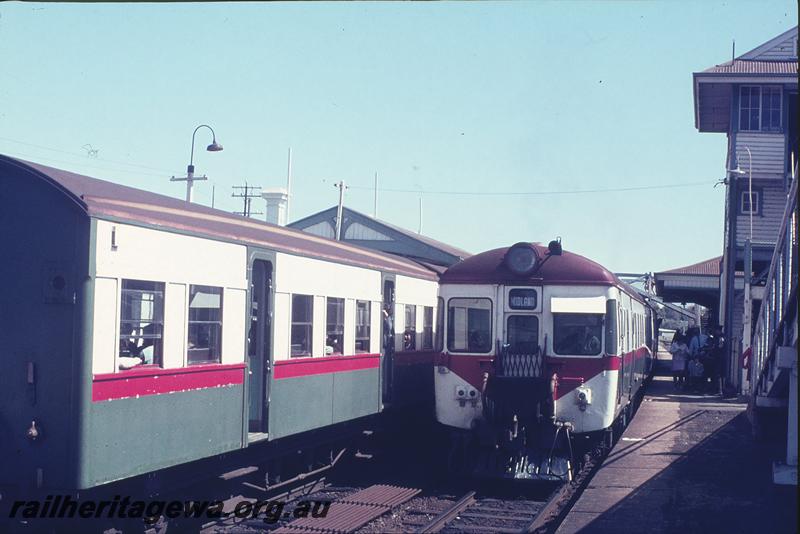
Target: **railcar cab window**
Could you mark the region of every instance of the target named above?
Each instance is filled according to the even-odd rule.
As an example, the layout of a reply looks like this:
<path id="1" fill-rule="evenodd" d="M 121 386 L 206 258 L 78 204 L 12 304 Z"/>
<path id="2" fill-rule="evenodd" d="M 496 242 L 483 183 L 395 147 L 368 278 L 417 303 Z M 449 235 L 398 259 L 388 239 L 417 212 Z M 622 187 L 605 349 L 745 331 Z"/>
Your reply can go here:
<path id="1" fill-rule="evenodd" d="M 600 354 L 602 345 L 603 316 L 599 314 L 567 313 L 553 313 L 554 329 L 553 333 L 554 341 L 553 346 L 555 354 L 564 355 L 575 355 L 592 356 Z"/>
<path id="2" fill-rule="evenodd" d="M 449 352 L 489 353 L 492 348 L 492 304 L 490 299 L 482 298 L 453 298 L 448 301 L 447 339 Z"/>
<path id="3" fill-rule="evenodd" d="M 326 338 L 325 355 L 343 355 L 344 319 L 344 298 L 327 297 L 326 324 Z"/>
<path id="4" fill-rule="evenodd" d="M 119 369 L 123 370 L 130 369 L 139 365 L 162 365 L 163 351 L 164 283 L 134 280 L 122 280 L 121 292 L 120 333 L 118 361 Z"/>
<path id="5" fill-rule="evenodd" d="M 535 354 L 539 352 L 538 337 L 538 332 L 539 322 L 537 317 L 532 315 L 510 315 L 507 320 L 507 330 L 506 341 L 509 352 L 513 354 Z"/>
<path id="6" fill-rule="evenodd" d="M 355 350 L 356 355 L 370 352 L 370 321 L 371 317 L 370 310 L 370 302 L 357 300 L 356 305 Z"/>
<path id="7" fill-rule="evenodd" d="M 410 351 L 416 350 L 416 305 L 405 305 L 405 327 L 403 337 L 403 350 Z"/>
<path id="8" fill-rule="evenodd" d="M 198 285 L 190 285 L 188 323 L 188 364 L 221 363 L 222 307 L 223 288 Z"/>
<path id="9" fill-rule="evenodd" d="M 291 357 L 311 356 L 311 351 L 313 324 L 313 297 L 309 295 L 292 295 L 292 312 L 291 335 Z"/>

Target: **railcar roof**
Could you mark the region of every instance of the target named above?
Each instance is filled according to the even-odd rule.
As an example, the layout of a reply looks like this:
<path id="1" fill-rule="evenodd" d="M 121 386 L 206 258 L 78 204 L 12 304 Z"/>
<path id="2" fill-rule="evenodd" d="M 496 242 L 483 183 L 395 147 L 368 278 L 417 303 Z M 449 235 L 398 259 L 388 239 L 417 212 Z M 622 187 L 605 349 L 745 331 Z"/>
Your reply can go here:
<path id="1" fill-rule="evenodd" d="M 33 177 L 44 180 L 63 192 L 80 206 L 91 217 L 154 227 L 216 239 L 263 247 L 276 251 L 305 256 L 421 278 L 436 280 L 436 274 L 417 263 L 395 256 L 324 238 L 300 231 L 248 218 L 170 197 L 6 156 L 0 154 L 0 167 L 9 166 L 26 171 Z"/>
<path id="2" fill-rule="evenodd" d="M 532 243 L 539 255 L 541 267 L 529 276 L 520 276 L 513 273 L 504 265 L 503 258 L 510 247 L 497 248 L 470 257 L 450 267 L 439 279 L 442 284 L 472 284 L 537 285 L 541 284 L 556 285 L 600 285 L 617 286 L 628 289 L 628 285 L 598 263 L 582 256 L 565 250 L 560 256 L 552 256 L 545 260 L 548 249 L 540 244 Z M 630 290 L 634 295 L 636 291 Z"/>

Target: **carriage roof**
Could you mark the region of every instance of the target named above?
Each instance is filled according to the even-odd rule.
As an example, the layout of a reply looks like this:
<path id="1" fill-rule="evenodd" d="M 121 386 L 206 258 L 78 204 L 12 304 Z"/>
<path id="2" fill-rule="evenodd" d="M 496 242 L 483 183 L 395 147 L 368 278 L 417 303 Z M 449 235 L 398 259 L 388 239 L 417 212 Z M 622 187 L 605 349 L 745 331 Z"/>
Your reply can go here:
<path id="1" fill-rule="evenodd" d="M 35 179 L 40 179 L 53 186 L 73 201 L 90 217 L 124 222 L 247 245 L 263 247 L 277 251 L 432 280 L 437 276 L 429 269 L 410 260 L 313 235 L 308 233 L 236 215 L 220 210 L 162 195 L 38 164 L 0 155 L 0 168 L 16 169 Z"/>

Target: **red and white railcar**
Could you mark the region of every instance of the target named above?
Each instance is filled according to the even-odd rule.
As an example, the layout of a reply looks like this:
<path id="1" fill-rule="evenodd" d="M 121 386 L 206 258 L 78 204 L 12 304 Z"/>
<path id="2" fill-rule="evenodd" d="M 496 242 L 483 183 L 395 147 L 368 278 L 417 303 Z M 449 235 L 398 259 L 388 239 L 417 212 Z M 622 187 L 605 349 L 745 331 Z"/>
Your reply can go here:
<path id="1" fill-rule="evenodd" d="M 440 279 L 440 306 L 445 312 L 444 347 L 435 367 L 436 419 L 460 433 L 461 451 L 471 458 L 477 470 L 517 478 L 569 478 L 574 435 L 585 435 L 611 429 L 617 420 L 625 423 L 634 400 L 651 370 L 656 325 L 653 310 L 633 288 L 629 287 L 601 265 L 579 255 L 561 250 L 560 242 L 552 242 L 548 247 L 527 243 L 491 250 L 468 258 L 447 270 Z"/>

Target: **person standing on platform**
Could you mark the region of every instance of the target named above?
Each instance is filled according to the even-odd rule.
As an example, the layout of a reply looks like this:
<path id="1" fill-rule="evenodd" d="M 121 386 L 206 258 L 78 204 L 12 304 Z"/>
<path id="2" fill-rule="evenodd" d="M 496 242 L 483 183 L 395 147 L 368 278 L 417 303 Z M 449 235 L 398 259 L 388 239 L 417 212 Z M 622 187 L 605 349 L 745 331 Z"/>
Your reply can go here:
<path id="1" fill-rule="evenodd" d="M 672 369 L 674 388 L 681 389 L 685 387 L 686 374 L 689 350 L 686 342 L 686 338 L 681 330 L 676 330 L 670 346 L 669 351 L 672 355 Z"/>

